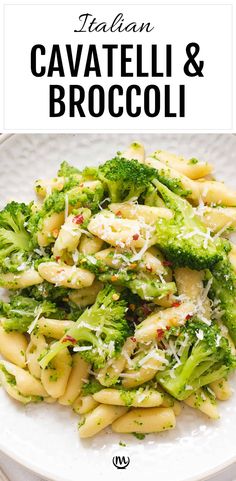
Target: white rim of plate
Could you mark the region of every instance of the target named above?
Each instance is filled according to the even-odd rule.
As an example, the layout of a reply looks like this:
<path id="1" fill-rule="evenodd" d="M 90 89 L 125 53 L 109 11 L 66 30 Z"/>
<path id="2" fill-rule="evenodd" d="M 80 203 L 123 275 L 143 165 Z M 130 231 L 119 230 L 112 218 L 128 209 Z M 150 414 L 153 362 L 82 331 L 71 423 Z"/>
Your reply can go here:
<path id="1" fill-rule="evenodd" d="M 18 463 L 29 470 L 33 473 L 41 476 L 51 481 L 66 481 L 65 477 L 57 477 L 59 476 L 54 477 L 49 471 L 45 470 L 37 465 L 34 464 L 27 461 L 23 458 L 17 455 L 17 453 L 13 450 L 9 449 L 2 445 L 0 440 L 0 450 L 5 454 Z M 188 478 L 184 481 L 197 481 L 206 480 L 215 475 L 218 474 L 231 465 L 236 461 L 236 452 L 235 455 L 228 460 L 207 471 L 199 478 L 199 475 Z M 8 133 L 10 134 L 2 134 L 0 138 L 0 144 L 2 144 L 13 137 L 20 134 Z"/>

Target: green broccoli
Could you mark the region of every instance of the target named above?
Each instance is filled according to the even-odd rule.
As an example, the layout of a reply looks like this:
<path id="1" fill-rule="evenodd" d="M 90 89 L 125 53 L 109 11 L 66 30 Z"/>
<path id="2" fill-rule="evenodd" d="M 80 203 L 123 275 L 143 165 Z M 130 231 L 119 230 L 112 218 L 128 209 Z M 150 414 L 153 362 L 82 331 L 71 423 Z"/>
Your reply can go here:
<path id="1" fill-rule="evenodd" d="M 21 293 L 23 296 L 33 298 L 38 301 L 50 300 L 52 302 L 56 302 L 54 303 L 60 302 L 66 299 L 67 301 L 68 297 L 68 296 L 71 291 L 71 289 L 60 286 L 56 286 L 46 281 L 42 283 L 37 285 L 31 286 L 21 290 Z"/>
<path id="2" fill-rule="evenodd" d="M 231 352 L 228 341 L 225 337 L 223 337 L 219 328 L 216 324 L 212 324 L 210 328 L 203 322 L 194 318 L 180 328 L 171 328 L 165 335 L 165 340 L 166 356 L 169 361 L 168 367 L 156 376 L 157 380 L 166 391 L 178 400 L 184 400 L 199 388 L 228 375 L 236 366 L 236 358 Z"/>
<path id="3" fill-rule="evenodd" d="M 119 299 L 119 295 L 112 286 L 108 285 L 101 291 L 100 291 L 93 306 L 85 310 L 76 322 L 72 329 L 69 329 L 64 337 L 59 341 L 52 345 L 46 355 L 41 359 L 40 364 L 42 368 L 46 368 L 50 361 L 62 350 L 68 346 L 82 346 L 86 349 L 81 350 L 81 356 L 87 361 L 93 365 L 95 369 L 103 367 L 107 361 L 115 356 L 119 352 L 130 332 L 130 328 L 128 323 L 125 318 L 126 306 L 126 302 Z"/>
<path id="4" fill-rule="evenodd" d="M 46 281 L 43 282 L 43 283 L 22 289 L 17 293 L 25 297 L 33 298 L 37 301 L 42 302 L 46 300 L 55 305 L 57 310 L 55 315 L 50 315 L 50 317 L 56 318 L 76 321 L 83 311 L 83 309 L 70 300 L 69 295 L 71 293 L 71 289 L 60 286 L 56 286 Z"/>
<path id="5" fill-rule="evenodd" d="M 202 223 L 198 216 L 194 212 L 193 208 L 189 202 L 172 192 L 165 186 L 155 179 L 153 183 L 162 197 L 167 207 L 172 210 L 174 216 L 170 219 L 159 219 L 156 224 L 157 244 L 168 260 L 172 262 L 174 266 L 187 267 L 196 270 L 201 270 L 206 268 L 210 268 L 222 258 L 222 245 L 220 239 L 214 240 L 207 229 Z"/>
<path id="6" fill-rule="evenodd" d="M 85 167 L 81 173 L 82 177 L 82 179 L 87 180 L 97 180 L 98 178 L 98 169 L 99 168 L 90 166 L 91 167 Z"/>
<path id="7" fill-rule="evenodd" d="M 231 264 L 229 259 L 227 253 L 225 253 L 223 260 L 217 263 L 212 269 L 211 274 L 209 272 L 208 274 L 211 281 L 211 287 L 209 293 L 209 297 L 215 302 L 215 306 L 218 312 L 220 309 L 221 317 L 221 321 L 225 324 L 234 343 L 236 344 L 236 275 Z"/>
<path id="8" fill-rule="evenodd" d="M 62 191 L 54 190 L 50 195 L 46 197 L 41 209 L 37 212 L 31 215 L 28 224 L 28 229 L 33 238 L 37 237 L 37 233 L 42 231 L 45 220 L 53 214 L 56 213 L 61 213 L 65 212 L 67 205 L 69 211 L 78 209 L 80 207 L 84 207 L 89 209 L 94 213 L 99 210 L 100 203 L 104 196 L 104 190 L 101 182 L 97 180 L 95 181 L 83 182 L 78 185 L 78 181 L 72 176 L 65 185 Z M 55 242 L 55 237 L 47 240 L 49 243 Z"/>
<path id="9" fill-rule="evenodd" d="M 150 184 L 147 189 L 144 196 L 143 196 L 142 200 L 144 204 L 145 205 L 157 207 L 163 207 L 165 206 L 164 202 L 158 194 L 157 192 L 157 188 L 152 184 Z"/>
<path id="10" fill-rule="evenodd" d="M 81 393 L 82 395 L 83 396 L 92 395 L 101 390 L 104 389 L 104 386 L 99 383 L 96 378 L 90 378 L 89 381 L 83 384 Z"/>
<path id="11" fill-rule="evenodd" d="M 0 267 L 3 272 L 14 272 L 22 270 L 26 267 L 25 264 L 30 264 L 30 255 L 33 249 L 31 238 L 29 233 L 27 230 L 27 226 L 31 211 L 31 207 L 23 203 L 11 202 L 0 212 Z"/>
<path id="12" fill-rule="evenodd" d="M 57 176 L 62 177 L 60 176 L 67 177 L 65 178 L 72 176 L 70 175 L 79 174 L 81 173 L 79 169 L 75 167 L 70 165 L 67 161 L 63 161 L 61 164 L 59 169 L 57 173 Z"/>
<path id="13" fill-rule="evenodd" d="M 69 186 L 73 188 L 68 189 L 68 185 L 65 185 L 65 189 L 61 191 L 55 191 L 45 199 L 43 206 L 43 212 L 46 213 L 55 212 L 59 213 L 65 210 L 67 196 L 68 206 L 75 208 L 81 207 L 85 207 L 89 208 L 92 212 L 96 212 L 98 210 L 98 206 L 102 199 L 104 194 L 102 184 L 100 181 L 95 181 L 89 185 L 83 184 L 75 186 L 71 184 Z"/>
<path id="14" fill-rule="evenodd" d="M 162 169 L 155 169 L 156 171 L 156 179 L 158 180 L 167 187 L 173 192 L 177 195 L 181 197 L 188 197 L 191 192 L 193 192 L 189 189 L 186 189 L 182 184 L 181 180 L 179 178 L 175 178 L 171 177 L 168 173 L 168 169 L 164 168 Z"/>
<path id="15" fill-rule="evenodd" d="M 99 275 L 99 279 L 103 282 L 113 282 L 117 285 L 125 286 L 130 289 L 133 294 L 137 294 L 140 298 L 144 300 L 151 301 L 156 298 L 160 298 L 175 293 L 177 289 L 176 288 L 176 284 L 173 282 L 162 282 L 156 279 L 141 274 L 133 271 L 121 270 L 110 269 L 105 272 Z"/>
<path id="16" fill-rule="evenodd" d="M 1 322 L 2 325 L 6 331 L 10 331 L 27 332 L 30 325 L 36 317 L 42 315 L 48 317 L 57 318 L 61 318 L 61 312 L 54 303 L 47 300 L 40 302 L 35 300 L 31 298 L 25 297 L 17 293 L 11 297 L 10 302 L 0 302 L 0 314 L 4 317 Z"/>
<path id="17" fill-rule="evenodd" d="M 149 185 L 150 181 L 156 177 L 156 169 L 151 168 L 144 164 L 139 163 L 137 160 L 128 160 L 118 156 L 100 166 L 98 172 L 98 177 L 102 182 L 109 195 L 111 202 L 120 202 L 135 197 L 139 197 L 146 190 Z"/>
<path id="18" fill-rule="evenodd" d="M 107 282 L 128 288 L 133 294 L 137 294 L 142 300 L 151 300 L 165 296 L 176 292 L 176 284 L 173 282 L 162 282 L 150 276 L 143 274 L 137 270 L 133 270 L 129 269 L 129 265 L 120 269 L 114 269 L 110 267 L 104 262 L 91 255 L 84 256 L 86 255 L 80 254 L 78 261 L 78 265 L 93 272 L 101 282 Z M 126 254 L 127 260 L 129 255 L 127 252 Z"/>

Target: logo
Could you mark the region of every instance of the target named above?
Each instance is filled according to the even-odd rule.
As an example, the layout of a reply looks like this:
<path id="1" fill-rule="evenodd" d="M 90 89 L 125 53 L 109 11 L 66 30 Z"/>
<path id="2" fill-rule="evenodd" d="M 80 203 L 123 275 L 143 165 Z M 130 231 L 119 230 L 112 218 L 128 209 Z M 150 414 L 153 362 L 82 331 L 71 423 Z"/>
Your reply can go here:
<path id="1" fill-rule="evenodd" d="M 113 465 L 118 469 L 126 469 L 126 468 L 130 463 L 130 459 L 129 457 L 121 456 L 114 456 L 112 459 Z"/>

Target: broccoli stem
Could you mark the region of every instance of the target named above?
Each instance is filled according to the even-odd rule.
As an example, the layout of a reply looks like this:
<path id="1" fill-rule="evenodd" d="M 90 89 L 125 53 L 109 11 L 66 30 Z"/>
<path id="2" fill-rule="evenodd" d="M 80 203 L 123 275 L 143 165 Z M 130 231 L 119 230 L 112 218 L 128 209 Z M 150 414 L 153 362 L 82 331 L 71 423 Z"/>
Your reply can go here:
<path id="1" fill-rule="evenodd" d="M 47 354 L 41 359 L 39 363 L 42 368 L 45 369 L 49 363 L 56 355 L 67 347 L 75 345 L 75 341 L 88 342 L 92 345 L 97 345 L 98 341 L 96 337 L 89 329 L 81 327 L 75 322 L 75 326 L 67 331 L 67 332 L 60 341 L 54 343 L 50 348 Z"/>
<path id="2" fill-rule="evenodd" d="M 156 281 L 148 281 L 142 280 L 137 278 L 127 283 L 127 285 L 133 293 L 139 295 L 140 298 L 144 300 L 151 300 L 157 298 L 163 297 L 169 294 L 174 294 L 176 291 L 176 286 L 174 282 L 168 282 L 164 283 Z"/>
<path id="3" fill-rule="evenodd" d="M 157 280 L 153 279 L 141 278 L 136 278 L 132 279 L 132 275 L 127 272 L 109 271 L 99 275 L 99 279 L 103 282 L 115 282 L 115 284 L 127 287 L 131 290 L 133 294 L 137 294 L 141 299 L 146 300 L 154 300 L 152 299 L 163 297 L 170 294 L 174 294 L 177 288 L 175 282 L 161 282 Z"/>

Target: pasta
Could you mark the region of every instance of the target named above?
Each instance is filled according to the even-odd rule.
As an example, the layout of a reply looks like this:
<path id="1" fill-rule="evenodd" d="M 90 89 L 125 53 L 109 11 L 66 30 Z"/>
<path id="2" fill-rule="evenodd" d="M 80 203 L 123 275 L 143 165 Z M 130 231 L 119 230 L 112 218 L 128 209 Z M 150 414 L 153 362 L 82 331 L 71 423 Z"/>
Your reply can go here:
<path id="1" fill-rule="evenodd" d="M 142 342 L 147 342 L 151 341 L 156 338 L 157 329 L 165 329 L 166 327 L 177 326 L 185 323 L 187 316 L 190 316 L 194 313 L 195 307 L 193 303 L 189 301 L 187 301 L 175 307 L 168 308 L 164 310 L 159 310 L 153 314 L 149 316 L 141 323 L 137 327 L 135 333 L 135 337 L 137 341 Z"/>
<path id="2" fill-rule="evenodd" d="M 110 204 L 109 209 L 115 214 L 119 213 L 119 215 L 126 219 L 143 219 L 145 223 L 153 225 L 158 218 L 171 219 L 172 217 L 172 213 L 169 209 L 162 207 L 153 207 L 131 203 L 124 203 Z"/>
<path id="3" fill-rule="evenodd" d="M 202 315 L 206 318 L 210 318 L 211 311 L 210 304 L 210 300 L 204 294 L 204 288 L 203 284 L 204 276 L 204 272 L 192 270 L 188 268 L 177 268 L 174 272 L 176 282 L 179 294 L 184 296 L 199 306 L 201 310 Z"/>
<path id="4" fill-rule="evenodd" d="M 37 333 L 33 333 L 32 332 L 30 341 L 26 350 L 26 360 L 28 369 L 31 374 L 36 378 L 41 379 L 41 369 L 38 360 L 41 354 L 47 347 L 47 343 L 44 336 L 41 334 Z"/>
<path id="5" fill-rule="evenodd" d="M 78 223 L 77 225 L 75 221 L 76 217 L 72 214 L 67 217 L 64 223 L 61 227 L 57 238 L 54 245 L 53 251 L 54 257 L 61 257 L 66 249 L 67 250 L 72 253 L 77 248 L 81 235 L 81 230 Z"/>
<path id="6" fill-rule="evenodd" d="M 41 381 L 45 389 L 49 396 L 53 398 L 59 398 L 64 395 L 71 372 L 72 368 L 72 360 L 69 352 L 66 348 L 63 352 L 59 353 L 51 363 L 49 369 L 42 370 L 41 377 Z"/>
<path id="7" fill-rule="evenodd" d="M 203 206 L 203 212 L 200 211 L 200 217 L 207 227 L 209 227 L 213 233 L 221 232 L 225 230 L 226 231 L 231 228 L 231 229 L 236 227 L 236 207 L 217 207 Z"/>
<path id="8" fill-rule="evenodd" d="M 100 250 L 102 248 L 103 244 L 103 240 L 99 238 L 94 236 L 90 237 L 88 237 L 84 234 L 82 234 L 79 246 L 79 252 L 85 255 L 90 254 L 94 254 Z"/>
<path id="9" fill-rule="evenodd" d="M 122 383 L 123 387 L 127 389 L 133 388 L 153 379 L 158 370 L 160 370 L 165 362 L 165 359 L 161 350 L 153 349 L 146 355 L 141 355 L 134 356 L 132 362 L 123 374 L 124 377 Z"/>
<path id="10" fill-rule="evenodd" d="M 36 270 L 32 269 L 29 269 L 19 274 L 11 273 L 5 273 L 1 274 L 1 282 L 4 287 L 8 289 L 23 289 L 30 286 L 40 284 L 43 282 L 43 279 Z"/>
<path id="11" fill-rule="evenodd" d="M 161 162 L 183 174 L 191 179 L 195 180 L 203 177 L 211 173 L 213 168 L 211 164 L 203 162 L 199 162 L 197 159 L 193 158 L 188 160 L 181 156 L 176 155 L 172 153 L 165 151 L 160 150 L 153 153 L 154 157 Z"/>
<path id="12" fill-rule="evenodd" d="M 132 246 L 138 248 L 140 248 L 144 246 L 147 239 L 149 246 L 156 243 L 152 235 L 153 229 L 145 223 L 132 219 L 124 219 L 118 218 L 111 212 L 107 211 L 106 213 L 99 213 L 95 215 L 88 225 L 89 232 L 99 237 L 104 241 L 114 246 Z"/>
<path id="13" fill-rule="evenodd" d="M 80 438 L 91 438 L 107 427 L 117 433 L 135 434 L 141 440 L 147 433 L 156 433 L 175 428 L 177 415 L 180 425 L 183 405 L 197 420 L 196 409 L 213 420 L 219 418 L 218 405 L 232 395 L 230 375 L 236 368 L 236 248 L 231 235 L 236 229 L 236 192 L 214 179 L 212 164 L 194 158 L 188 159 L 161 149 L 146 157 L 144 146 L 136 141 L 121 153 L 97 167 L 90 166 L 81 170 L 63 161 L 54 179 L 36 180 L 37 202 L 26 203 L 10 202 L 0 213 L 0 286 L 8 290 L 0 306 L 0 382 L 7 394 L 22 404 L 43 401 L 69 408 L 80 417 L 78 427 Z"/>
<path id="14" fill-rule="evenodd" d="M 230 398 L 232 394 L 232 391 L 229 382 L 223 378 L 222 379 L 215 381 L 210 384 L 210 387 L 213 391 L 217 399 L 222 401 L 226 400 Z"/>
<path id="15" fill-rule="evenodd" d="M 43 198 L 44 198 L 48 195 L 54 190 L 56 190 L 60 191 L 64 188 L 65 181 L 64 177 L 56 177 L 55 179 L 49 180 L 42 179 L 36 180 L 34 188 L 36 193 L 38 197 Z"/>
<path id="16" fill-rule="evenodd" d="M 81 357 L 79 353 L 77 353 L 72 356 L 72 368 L 64 394 L 59 398 L 59 403 L 65 405 L 71 405 L 76 399 L 79 395 L 84 381 L 88 378 L 89 364 L 84 361 Z"/>
<path id="17" fill-rule="evenodd" d="M 50 262 L 50 264 L 46 262 L 39 265 L 39 272 L 43 279 L 44 279 L 51 283 L 66 287 L 69 287 L 73 289 L 76 289 L 84 287 L 89 286 L 93 283 L 94 279 L 94 275 L 90 272 L 84 269 L 76 268 L 74 265 L 73 267 L 63 264 L 61 265 L 55 262 Z"/>
<path id="18" fill-rule="evenodd" d="M 145 150 L 143 145 L 137 142 L 133 142 L 122 154 L 122 158 L 123 157 L 129 160 L 134 159 L 141 163 L 143 163 L 145 159 Z"/>
<path id="19" fill-rule="evenodd" d="M 80 424 L 79 429 L 79 433 L 81 438 L 87 438 L 93 436 L 114 422 L 118 418 L 124 414 L 128 409 L 124 407 L 101 404 L 97 406 L 94 410 L 87 414 Z"/>
<path id="20" fill-rule="evenodd" d="M 221 182 L 213 181 L 203 180 L 198 182 L 198 186 L 200 193 L 200 195 L 204 203 L 209 204 L 216 204 L 223 205 L 227 207 L 236 207 L 236 193 L 232 190 L 225 186 L 225 184 Z"/>
<path id="21" fill-rule="evenodd" d="M 132 391 L 124 391 L 116 389 L 111 389 L 107 388 L 98 392 L 93 396 L 95 400 L 101 403 L 123 406 L 144 407 L 150 407 L 161 406 L 163 399 L 163 395 L 156 391 L 149 389 L 141 389 L 134 392 Z"/>
<path id="22" fill-rule="evenodd" d="M 90 305 L 94 303 L 99 292 L 102 289 L 103 285 L 101 282 L 95 280 L 92 284 L 91 286 L 83 288 L 78 289 L 69 294 L 69 299 L 75 303 L 77 305 L 81 307 L 86 307 L 84 306 Z"/>
<path id="23" fill-rule="evenodd" d="M 182 186 L 188 193 L 188 197 L 193 203 L 197 205 L 199 202 L 200 194 L 200 190 L 198 185 L 196 181 L 191 180 L 190 178 L 174 169 L 173 168 L 168 166 L 156 159 L 155 156 L 148 158 L 145 160 L 146 164 L 164 173 L 172 179 L 178 180 Z"/>
<path id="24" fill-rule="evenodd" d="M 64 222 L 65 216 L 64 212 L 58 213 L 55 212 L 50 215 L 47 215 L 43 221 L 42 224 L 41 228 L 38 232 L 37 237 L 39 246 L 44 247 L 48 245 L 56 239 L 58 235 L 60 227 Z"/>
<path id="25" fill-rule="evenodd" d="M 127 413 L 122 416 L 112 423 L 112 427 L 113 431 L 120 433 L 133 433 L 131 432 L 144 433 L 159 432 L 167 430 L 174 428 L 176 423 L 173 409 L 169 408 L 163 408 L 159 407 L 157 408 L 150 408 L 146 409 L 140 408 L 132 409 Z"/>
<path id="26" fill-rule="evenodd" d="M 102 385 L 107 386 L 114 384 L 114 382 L 118 380 L 120 375 L 123 371 L 126 365 L 130 363 L 131 357 L 135 349 L 136 345 L 136 340 L 133 338 L 128 338 L 125 342 L 122 348 L 121 352 L 117 358 L 111 362 L 108 362 L 103 368 L 99 370 L 97 374 L 97 378 Z"/>
<path id="27" fill-rule="evenodd" d="M 0 324 L 0 353 L 5 359 L 22 368 L 26 367 L 26 356 L 27 342 L 26 338 L 23 334 L 16 332 L 6 332 Z"/>
<path id="28" fill-rule="evenodd" d="M 185 400 L 185 403 L 189 406 L 200 411 L 205 414 L 210 418 L 213 419 L 219 419 L 219 415 L 215 399 L 208 395 L 210 394 L 205 391 L 205 392 L 202 390 L 198 390 Z"/>
<path id="29" fill-rule="evenodd" d="M 60 339 L 66 332 L 70 327 L 73 327 L 73 321 L 66 320 L 48 319 L 44 317 L 41 317 L 37 322 L 37 327 L 38 333 L 39 333 L 47 337 L 55 339 Z"/>
<path id="30" fill-rule="evenodd" d="M 92 395 L 89 395 L 85 396 L 80 396 L 74 401 L 73 406 L 74 411 L 79 414 L 86 414 L 91 411 L 97 407 L 99 403 L 96 401 Z"/>
<path id="31" fill-rule="evenodd" d="M 25 398 L 25 402 L 31 401 L 31 396 L 35 400 L 40 397 L 47 397 L 47 393 L 39 380 L 35 379 L 30 373 L 25 370 L 19 367 L 14 364 L 7 361 L 0 361 L 0 375 L 1 381 L 9 394 L 16 399 L 18 399 L 18 395 Z"/>

